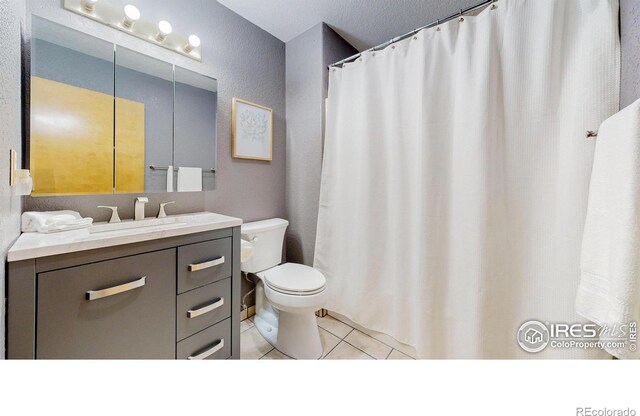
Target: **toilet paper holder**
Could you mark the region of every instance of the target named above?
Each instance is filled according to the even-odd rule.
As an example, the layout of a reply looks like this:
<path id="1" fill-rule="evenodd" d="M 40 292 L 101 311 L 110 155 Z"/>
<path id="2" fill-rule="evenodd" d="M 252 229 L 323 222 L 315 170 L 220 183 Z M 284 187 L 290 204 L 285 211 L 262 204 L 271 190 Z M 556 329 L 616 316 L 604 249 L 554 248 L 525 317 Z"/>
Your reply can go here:
<path id="1" fill-rule="evenodd" d="M 17 153 L 15 149 L 11 148 L 9 158 L 9 186 L 14 189 L 14 195 L 29 195 L 33 189 L 31 176 L 29 169 L 17 169 Z"/>

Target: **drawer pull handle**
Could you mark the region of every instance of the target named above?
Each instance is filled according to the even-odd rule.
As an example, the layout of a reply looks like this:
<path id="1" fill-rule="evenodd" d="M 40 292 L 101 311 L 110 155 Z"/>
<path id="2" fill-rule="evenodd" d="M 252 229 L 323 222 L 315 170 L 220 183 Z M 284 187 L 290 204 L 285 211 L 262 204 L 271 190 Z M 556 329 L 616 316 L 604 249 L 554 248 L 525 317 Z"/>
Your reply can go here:
<path id="1" fill-rule="evenodd" d="M 86 299 L 90 301 L 111 296 L 135 289 L 144 286 L 146 283 L 146 276 L 143 277 L 131 282 L 116 286 L 100 290 L 91 290 L 86 292 Z"/>
<path id="2" fill-rule="evenodd" d="M 187 314 L 188 318 L 194 318 L 202 315 L 212 311 L 224 305 L 224 298 L 221 298 L 215 302 L 211 304 L 195 310 L 188 310 Z"/>
<path id="3" fill-rule="evenodd" d="M 197 355 L 190 356 L 189 355 L 188 360 L 201 360 L 206 358 L 210 356 L 218 351 L 224 347 L 224 338 L 219 341 L 211 348 Z"/>
<path id="4" fill-rule="evenodd" d="M 194 264 L 189 264 L 188 269 L 188 270 L 192 272 L 201 270 L 209 268 L 223 264 L 225 262 L 225 258 L 224 256 L 220 257 L 220 258 L 206 262 L 202 263 Z"/>

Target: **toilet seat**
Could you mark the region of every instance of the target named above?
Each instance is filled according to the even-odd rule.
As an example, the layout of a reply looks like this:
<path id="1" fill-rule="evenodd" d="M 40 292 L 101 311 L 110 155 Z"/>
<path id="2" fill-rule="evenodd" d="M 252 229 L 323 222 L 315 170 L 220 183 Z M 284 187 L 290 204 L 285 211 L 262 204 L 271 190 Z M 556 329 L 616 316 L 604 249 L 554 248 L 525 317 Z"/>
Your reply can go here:
<path id="1" fill-rule="evenodd" d="M 317 294 L 325 290 L 326 286 L 326 280 L 323 274 L 311 267 L 305 265 L 292 263 L 286 263 L 267 270 L 263 272 L 264 281 L 267 286 L 274 291 L 287 295 L 298 296 L 308 296 Z"/>

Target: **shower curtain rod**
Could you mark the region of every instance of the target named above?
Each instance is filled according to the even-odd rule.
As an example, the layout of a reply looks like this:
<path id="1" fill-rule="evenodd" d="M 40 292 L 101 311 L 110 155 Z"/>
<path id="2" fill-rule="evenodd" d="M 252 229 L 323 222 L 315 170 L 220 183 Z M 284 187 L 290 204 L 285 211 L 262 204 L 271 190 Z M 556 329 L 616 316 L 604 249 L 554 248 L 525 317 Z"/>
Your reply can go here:
<path id="1" fill-rule="evenodd" d="M 492 7 L 495 7 L 495 3 L 499 0 L 484 0 L 476 4 L 460 10 L 460 11 L 444 18 L 438 19 L 435 21 L 426 25 L 413 30 L 403 35 L 399 36 L 379 45 L 373 47 L 337 62 L 327 66 L 329 69 L 357 59 L 365 53 L 383 49 L 388 46 L 394 43 L 414 35 L 421 30 L 437 26 L 458 17 L 462 17 L 464 14 L 487 5 L 492 4 Z"/>

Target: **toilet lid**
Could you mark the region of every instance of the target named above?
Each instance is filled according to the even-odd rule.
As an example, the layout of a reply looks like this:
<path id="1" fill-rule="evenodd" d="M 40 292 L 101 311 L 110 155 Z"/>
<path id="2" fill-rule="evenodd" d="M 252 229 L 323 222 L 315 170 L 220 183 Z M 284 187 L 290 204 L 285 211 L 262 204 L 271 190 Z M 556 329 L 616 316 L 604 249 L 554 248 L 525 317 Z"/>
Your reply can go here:
<path id="1" fill-rule="evenodd" d="M 326 287 L 326 280 L 324 275 L 314 268 L 304 265 L 292 263 L 286 263 L 263 272 L 265 281 L 272 289 L 286 294 L 301 295 L 308 295 L 320 292 Z"/>

